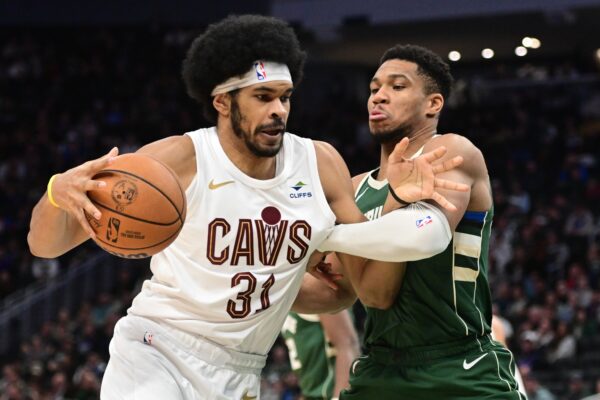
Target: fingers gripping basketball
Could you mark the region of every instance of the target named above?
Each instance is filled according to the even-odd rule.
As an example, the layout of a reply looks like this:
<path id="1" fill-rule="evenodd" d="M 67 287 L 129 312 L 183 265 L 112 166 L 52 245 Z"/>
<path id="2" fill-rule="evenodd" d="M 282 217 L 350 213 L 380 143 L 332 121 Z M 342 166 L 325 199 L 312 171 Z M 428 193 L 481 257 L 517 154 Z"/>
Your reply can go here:
<path id="1" fill-rule="evenodd" d="M 103 214 L 98 221 L 86 213 L 86 217 L 96 234 L 94 241 L 102 248 L 112 254 L 126 258 L 141 258 L 148 257 L 162 250 L 175 240 L 183 225 L 187 208 L 185 194 L 174 172 L 165 165 L 149 156 L 135 153 L 119 156 L 107 167 L 94 176 L 94 180 L 106 182 L 106 186 L 89 191 L 88 196 L 92 202 Z"/>

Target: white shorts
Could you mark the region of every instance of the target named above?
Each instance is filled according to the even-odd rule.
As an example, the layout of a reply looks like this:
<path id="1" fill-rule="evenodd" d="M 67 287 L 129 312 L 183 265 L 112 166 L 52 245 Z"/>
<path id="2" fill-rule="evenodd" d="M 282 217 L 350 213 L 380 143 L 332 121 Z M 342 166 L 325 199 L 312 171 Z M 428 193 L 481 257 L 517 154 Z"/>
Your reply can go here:
<path id="1" fill-rule="evenodd" d="M 103 378 L 101 392 L 101 400 L 133 399 L 146 400 L 150 399 L 171 400 L 245 400 L 260 399 L 260 374 L 265 362 L 266 357 L 227 349 L 198 336 L 188 334 L 146 318 L 129 315 L 119 320 L 115 327 L 114 335 L 110 343 L 110 360 Z"/>

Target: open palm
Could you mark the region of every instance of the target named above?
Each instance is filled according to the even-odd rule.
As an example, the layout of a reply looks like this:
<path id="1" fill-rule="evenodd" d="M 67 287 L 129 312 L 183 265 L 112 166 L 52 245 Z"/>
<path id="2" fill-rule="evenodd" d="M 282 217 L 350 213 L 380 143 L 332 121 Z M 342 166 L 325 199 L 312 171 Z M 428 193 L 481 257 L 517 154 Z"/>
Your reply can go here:
<path id="1" fill-rule="evenodd" d="M 447 153 L 446 147 L 440 146 L 413 159 L 405 159 L 404 155 L 409 143 L 409 139 L 404 137 L 396 146 L 388 159 L 388 181 L 398 197 L 409 203 L 430 199 L 435 201 L 443 207 L 450 210 L 456 210 L 455 206 L 436 190 L 440 188 L 459 191 L 469 191 L 468 185 L 435 177 L 439 174 L 453 169 L 461 165 L 464 159 L 460 156 L 454 157 L 441 163 L 433 164 Z"/>

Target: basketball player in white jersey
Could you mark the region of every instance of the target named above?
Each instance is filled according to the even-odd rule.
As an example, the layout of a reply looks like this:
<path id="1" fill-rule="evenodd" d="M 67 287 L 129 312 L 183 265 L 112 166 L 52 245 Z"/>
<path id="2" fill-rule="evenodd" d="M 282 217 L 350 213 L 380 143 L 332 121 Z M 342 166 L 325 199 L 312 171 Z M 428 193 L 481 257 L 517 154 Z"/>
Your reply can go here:
<path id="1" fill-rule="evenodd" d="M 175 243 L 151 259 L 152 278 L 146 281 L 125 317 L 118 322 L 110 346 L 111 358 L 102 382 L 101 399 L 258 399 L 261 372 L 267 355 L 300 288 L 311 253 L 326 241 L 328 250 L 340 251 L 350 243 L 361 257 L 395 261 L 427 257 L 443 250 L 451 240 L 446 221 L 435 210 L 427 213 L 434 220 L 424 231 L 412 228 L 418 215 L 408 214 L 391 198 L 388 214 L 376 221 L 352 225 L 365 219 L 355 204 L 348 169 L 334 147 L 285 132 L 292 91 L 301 78 L 305 56 L 292 29 L 281 20 L 259 16 L 234 16 L 212 25 L 193 42 L 184 64 L 183 74 L 189 94 L 203 106 L 206 117 L 217 125 L 148 144 L 139 150 L 164 162 L 175 171 L 187 193 L 187 220 Z M 32 254 L 42 257 L 58 257 L 94 235 L 83 213 L 98 219 L 100 212 L 88 199 L 85 191 L 105 185 L 92 179 L 95 173 L 110 164 L 118 152 L 115 148 L 102 158 L 82 164 L 55 177 L 34 209 L 28 239 Z M 410 203 L 428 197 L 447 207 L 454 207 L 436 192 L 438 188 L 466 190 L 463 186 L 434 177 L 460 164 L 460 157 L 441 164 L 432 164 L 444 154 L 443 147 L 410 161 L 401 158 L 409 142 L 404 141 L 390 159 L 388 178 L 397 195 Z M 360 268 L 368 260 L 339 254 L 346 266 Z M 378 234 L 405 225 L 404 234 L 381 239 Z M 356 227 L 364 234 L 357 238 Z"/>

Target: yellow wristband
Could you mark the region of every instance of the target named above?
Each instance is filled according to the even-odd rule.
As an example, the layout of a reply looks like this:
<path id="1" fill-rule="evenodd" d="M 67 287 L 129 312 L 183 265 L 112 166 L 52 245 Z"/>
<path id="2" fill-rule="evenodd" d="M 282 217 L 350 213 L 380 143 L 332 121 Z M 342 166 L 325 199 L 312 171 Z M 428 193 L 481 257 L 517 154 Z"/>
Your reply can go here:
<path id="1" fill-rule="evenodd" d="M 61 208 L 55 201 L 52 195 L 52 185 L 55 179 L 59 174 L 54 174 L 50 179 L 47 186 L 47 193 L 48 199 L 51 205 L 57 208 Z"/>

